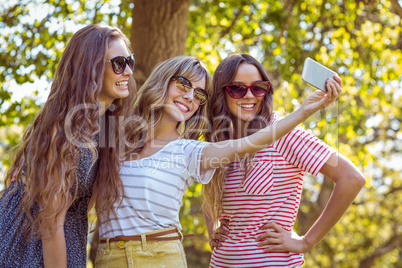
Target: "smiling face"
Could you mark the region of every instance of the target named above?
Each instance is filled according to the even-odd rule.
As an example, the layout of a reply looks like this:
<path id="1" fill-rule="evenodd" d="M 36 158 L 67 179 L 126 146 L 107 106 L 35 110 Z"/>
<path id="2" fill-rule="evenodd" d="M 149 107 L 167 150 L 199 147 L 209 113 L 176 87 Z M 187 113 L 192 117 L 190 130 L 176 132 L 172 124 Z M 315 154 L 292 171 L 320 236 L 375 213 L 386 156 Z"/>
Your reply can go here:
<path id="1" fill-rule="evenodd" d="M 192 89 L 187 92 L 185 92 L 178 88 L 177 87 L 174 80 L 170 81 L 168 88 L 168 95 L 163 110 L 162 120 L 167 120 L 176 124 L 179 122 L 188 120 L 192 115 L 196 112 L 200 105 L 194 99 L 194 89 L 198 87 L 204 89 L 205 87 L 205 77 L 197 81 L 190 81 L 193 87 Z"/>
<path id="2" fill-rule="evenodd" d="M 229 96 L 229 94 L 225 91 L 225 97 L 228 108 L 233 117 L 240 119 L 242 123 L 244 123 L 253 120 L 255 116 L 259 113 L 261 109 L 262 101 L 264 97 L 255 97 L 252 93 L 250 89 L 249 89 L 244 97 L 239 99 L 235 99 Z M 235 77 L 231 83 L 242 84 L 248 86 L 260 81 L 263 81 L 262 77 L 258 70 L 254 65 L 246 63 L 241 63 L 238 68 Z"/>
<path id="3" fill-rule="evenodd" d="M 115 99 L 124 98 L 129 95 L 128 85 L 128 81 L 130 77 L 133 73 L 127 65 L 124 72 L 118 75 L 114 73 L 111 62 L 107 62 L 105 68 L 103 82 L 102 90 L 98 96 L 98 101 L 105 104 L 107 108 Z M 110 60 L 117 56 L 121 56 L 128 57 L 130 54 L 124 41 L 120 39 L 116 40 L 110 41 L 108 49 L 106 59 Z"/>

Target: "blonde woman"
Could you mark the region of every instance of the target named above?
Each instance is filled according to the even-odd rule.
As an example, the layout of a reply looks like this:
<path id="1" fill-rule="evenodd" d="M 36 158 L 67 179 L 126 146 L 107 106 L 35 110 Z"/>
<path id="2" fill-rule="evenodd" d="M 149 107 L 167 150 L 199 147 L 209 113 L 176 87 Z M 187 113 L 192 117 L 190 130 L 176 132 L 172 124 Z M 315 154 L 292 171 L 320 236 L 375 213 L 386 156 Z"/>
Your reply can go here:
<path id="1" fill-rule="evenodd" d="M 86 267 L 86 252 L 88 225 L 87 212 L 91 196 L 98 196 L 96 207 L 106 215 L 111 212 L 112 205 L 121 197 L 122 189 L 119 174 L 120 163 L 117 149 L 118 135 L 111 135 L 118 131 L 118 116 L 125 116 L 135 92 L 135 85 L 132 75 L 134 68 L 135 58 L 129 47 L 129 40 L 119 29 L 106 26 L 90 25 L 75 33 L 65 49 L 57 68 L 48 99 L 31 126 L 27 128 L 23 137 L 23 142 L 5 178 L 5 189 L 2 193 L 0 201 L 0 267 Z"/>
<path id="2" fill-rule="evenodd" d="M 364 185 L 365 180 L 361 173 L 351 162 L 320 140 L 300 127 L 296 127 L 289 133 L 268 146 L 256 150 L 254 155 L 244 158 L 218 170 L 212 180 L 204 189 L 206 218 L 213 251 L 210 267 L 300 267 L 304 263 L 303 254 L 313 248 L 327 233 L 341 217 Z M 211 132 L 205 133 L 206 141 L 217 142 L 248 137 L 258 130 L 273 126 L 282 121 L 273 112 L 273 89 L 263 66 L 251 56 L 243 54 L 234 54 L 221 61 L 214 74 L 212 99 L 214 100 L 209 107 L 209 118 L 212 123 Z M 320 172 L 335 182 L 334 191 L 323 213 L 306 234 L 300 237 L 292 232 L 299 206 L 301 195 L 304 172 L 309 172 L 315 176 Z M 341 79 L 336 76 L 325 81 L 328 94 L 332 91 L 341 92 Z"/>
<path id="3" fill-rule="evenodd" d="M 100 241 L 95 264 L 98 267 L 187 267 L 182 245 L 180 241 L 183 237 L 179 219 L 179 211 L 183 195 L 189 185 L 194 182 L 205 184 L 211 180 L 215 168 L 226 165 L 239 156 L 258 151 L 259 146 L 267 146 L 290 131 L 314 112 L 334 101 L 340 92 L 339 88 L 331 88 L 327 94 L 318 92 L 311 95 L 297 111 L 280 121 L 246 138 L 215 143 L 210 143 L 198 140 L 201 133 L 206 131 L 206 105 L 209 100 L 210 76 L 206 68 L 196 57 L 179 56 L 165 61 L 157 66 L 144 84 L 139 90 L 134 108 L 134 114 L 127 128 L 127 153 L 120 172 L 125 192 L 121 203 L 116 203 L 114 215 L 108 218 L 100 216 Z"/>

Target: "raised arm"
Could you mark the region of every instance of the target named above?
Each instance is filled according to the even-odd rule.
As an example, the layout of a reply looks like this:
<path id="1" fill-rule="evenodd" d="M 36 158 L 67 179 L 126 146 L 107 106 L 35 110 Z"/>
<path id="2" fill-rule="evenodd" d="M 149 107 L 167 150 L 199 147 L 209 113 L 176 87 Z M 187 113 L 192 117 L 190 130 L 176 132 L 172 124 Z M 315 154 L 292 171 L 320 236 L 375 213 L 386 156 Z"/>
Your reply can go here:
<path id="1" fill-rule="evenodd" d="M 327 79 L 327 93 L 321 91 L 317 91 L 310 95 L 298 109 L 283 119 L 272 125 L 262 129 L 251 135 L 240 139 L 223 141 L 209 144 L 204 147 L 202 154 L 201 170 L 215 169 L 226 165 L 235 160 L 236 157 L 242 157 L 249 153 L 250 154 L 254 153 L 268 146 L 281 138 L 313 114 L 329 105 L 335 101 L 342 90 L 340 77 L 334 77 L 334 79 Z"/>

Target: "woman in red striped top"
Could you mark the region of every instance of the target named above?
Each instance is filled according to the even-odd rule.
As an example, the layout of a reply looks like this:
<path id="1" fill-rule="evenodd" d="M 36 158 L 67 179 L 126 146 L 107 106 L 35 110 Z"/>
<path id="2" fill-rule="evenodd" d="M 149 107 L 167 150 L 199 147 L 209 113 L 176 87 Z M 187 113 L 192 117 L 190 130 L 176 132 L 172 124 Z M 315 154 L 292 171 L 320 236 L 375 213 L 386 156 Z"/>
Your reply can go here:
<path id="1" fill-rule="evenodd" d="M 341 217 L 350 205 L 365 183 L 365 178 L 353 163 L 313 135 L 307 132 L 301 127 L 297 128 L 267 148 L 263 148 L 253 155 L 239 160 L 217 171 L 214 178 L 204 189 L 206 219 L 211 240 L 210 244 L 213 249 L 210 267 L 300 267 L 304 263 L 303 254 L 311 249 L 322 239 Z M 243 54 L 233 54 L 221 62 L 214 73 L 212 103 L 209 108 L 209 115 L 212 128 L 210 133 L 205 133 L 206 140 L 213 142 L 245 137 L 268 125 L 275 123 L 279 117 L 273 113 L 273 90 L 263 66 L 251 56 Z M 299 207 L 302 189 L 303 177 L 306 171 L 316 176 L 320 172 L 335 182 L 335 186 L 332 195 L 321 215 L 306 234 L 301 237 L 292 232 Z M 327 80 L 326 87 L 341 89 L 342 84 L 339 76 Z"/>

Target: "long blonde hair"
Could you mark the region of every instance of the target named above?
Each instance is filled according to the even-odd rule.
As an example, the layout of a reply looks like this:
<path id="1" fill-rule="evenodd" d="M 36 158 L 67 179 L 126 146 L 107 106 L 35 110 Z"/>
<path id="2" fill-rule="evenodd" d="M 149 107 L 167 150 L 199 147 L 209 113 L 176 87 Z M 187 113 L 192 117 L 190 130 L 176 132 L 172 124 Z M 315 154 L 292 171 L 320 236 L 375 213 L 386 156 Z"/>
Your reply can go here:
<path id="1" fill-rule="evenodd" d="M 210 142 L 215 142 L 227 140 L 234 138 L 233 122 L 240 119 L 232 115 L 226 103 L 224 87 L 232 82 L 236 75 L 239 65 L 243 63 L 252 64 L 258 69 L 263 81 L 270 81 L 268 76 L 262 64 L 251 56 L 246 54 L 232 54 L 226 58 L 219 64 L 214 73 L 212 83 L 212 88 L 211 101 L 208 106 L 208 118 L 212 125 L 211 131 L 204 134 L 205 139 Z M 216 169 L 213 179 L 207 184 L 203 185 L 203 191 L 204 201 L 203 208 L 212 220 L 215 226 L 217 225 L 222 212 L 222 199 L 224 191 L 224 181 L 227 171 L 227 167 Z M 270 120 L 273 109 L 273 89 L 271 85 L 270 91 L 263 97 L 261 110 L 246 126 L 246 133 L 240 134 L 244 136 L 249 135 L 266 126 Z M 242 164 L 245 168 L 244 177 L 247 175 L 247 166 L 252 158 L 246 158 L 242 160 Z"/>
<path id="2" fill-rule="evenodd" d="M 26 130 L 23 136 L 23 141 L 16 153 L 15 159 L 5 177 L 5 188 L 4 192 L 13 187 L 6 198 L 16 190 L 21 182 L 24 189 L 19 206 L 19 213 L 25 214 L 24 231 L 32 231 L 35 236 L 40 239 L 39 229 L 46 218 L 56 218 L 65 210 L 69 208 L 76 199 L 78 190 L 77 166 L 81 148 L 71 141 L 75 140 L 84 145 L 92 152 L 92 167 L 100 157 L 99 167 L 96 177 L 93 193 L 97 198 L 96 207 L 107 213 L 112 212 L 112 204 L 118 200 L 122 194 L 122 186 L 119 175 L 120 162 L 116 144 L 118 144 L 118 135 L 112 136 L 113 129 L 118 130 L 117 124 L 112 125 L 113 118 L 127 115 L 135 94 L 135 83 L 132 76 L 129 81 L 129 96 L 125 99 L 116 99 L 112 105 L 113 109 L 107 110 L 105 114 L 106 136 L 106 144 L 97 150 L 93 140 L 94 136 L 100 132 L 99 117 L 101 106 L 98 100 L 98 96 L 102 89 L 107 51 L 111 41 L 118 40 L 124 40 L 128 50 L 130 46 L 128 38 L 117 28 L 97 25 L 91 25 L 83 28 L 74 34 L 66 47 L 58 64 L 48 99 L 32 124 Z M 40 208 L 36 215 L 31 215 L 36 203 Z M 46 161 L 49 153 L 55 157 Z"/>
<path id="3" fill-rule="evenodd" d="M 157 125 L 161 118 L 164 106 L 168 96 L 168 88 L 169 84 L 176 75 L 181 75 L 192 81 L 198 81 L 205 77 L 205 89 L 208 93 L 210 87 L 211 79 L 209 72 L 204 65 L 198 58 L 187 56 L 179 56 L 167 60 L 157 65 L 148 78 L 138 91 L 136 101 L 134 107 L 134 118 L 129 125 L 126 138 L 131 147 L 127 147 L 126 155 L 133 153 L 137 153 L 141 152 L 148 137 L 149 131 Z M 201 105 L 191 118 L 185 121 L 183 126 L 177 125 L 177 129 L 181 128 L 180 134 L 185 138 L 190 139 L 198 139 L 202 130 L 206 125 L 206 105 Z"/>

